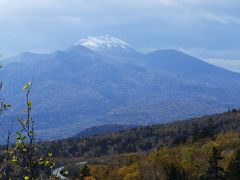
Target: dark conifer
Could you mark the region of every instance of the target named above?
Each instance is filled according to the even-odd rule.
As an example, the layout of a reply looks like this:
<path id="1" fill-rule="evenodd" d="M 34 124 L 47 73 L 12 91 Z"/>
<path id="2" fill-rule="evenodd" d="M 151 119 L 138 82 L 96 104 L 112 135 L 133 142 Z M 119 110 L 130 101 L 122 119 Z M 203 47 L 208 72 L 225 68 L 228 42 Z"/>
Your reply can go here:
<path id="1" fill-rule="evenodd" d="M 88 166 L 86 165 L 82 168 L 81 172 L 81 176 L 83 180 L 85 178 L 83 177 L 87 177 L 91 176 L 90 170 Z"/>
<path id="2" fill-rule="evenodd" d="M 211 156 L 209 157 L 208 161 L 209 167 L 208 165 L 207 175 L 207 179 L 212 180 L 220 180 L 224 179 L 224 170 L 223 168 L 219 166 L 219 161 L 223 159 L 223 158 L 219 152 L 218 151 L 216 147 L 213 147 Z"/>
<path id="3" fill-rule="evenodd" d="M 167 176 L 166 180 L 188 180 L 188 178 L 185 172 L 186 171 L 181 170 L 172 163 L 172 165 L 171 163 L 168 167 L 167 165 L 166 172 Z"/>
<path id="4" fill-rule="evenodd" d="M 234 155 L 234 156 L 230 162 L 227 169 L 227 179 L 232 180 L 239 180 L 240 178 L 240 150 L 238 150 Z"/>

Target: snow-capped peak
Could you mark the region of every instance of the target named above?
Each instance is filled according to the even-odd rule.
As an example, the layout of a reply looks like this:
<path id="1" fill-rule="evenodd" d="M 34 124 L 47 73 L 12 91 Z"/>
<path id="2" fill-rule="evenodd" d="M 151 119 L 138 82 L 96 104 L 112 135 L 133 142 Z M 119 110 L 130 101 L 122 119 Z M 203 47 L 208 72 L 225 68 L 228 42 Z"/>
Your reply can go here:
<path id="1" fill-rule="evenodd" d="M 125 42 L 117 38 L 109 36 L 110 35 L 106 35 L 104 36 L 94 37 L 90 36 L 87 38 L 86 39 L 82 39 L 77 43 L 74 45 L 81 45 L 86 47 L 92 50 L 99 51 L 99 50 L 117 48 L 122 48 L 124 49 L 130 46 Z"/>
<path id="2" fill-rule="evenodd" d="M 104 55 L 112 57 L 127 57 L 138 56 L 141 54 L 139 53 L 127 43 L 117 38 L 109 36 L 110 35 L 104 35 L 106 36 L 101 36 L 95 37 L 89 36 L 88 38 L 84 39 L 82 39 L 77 43 L 74 45 L 80 45 L 97 52 Z"/>

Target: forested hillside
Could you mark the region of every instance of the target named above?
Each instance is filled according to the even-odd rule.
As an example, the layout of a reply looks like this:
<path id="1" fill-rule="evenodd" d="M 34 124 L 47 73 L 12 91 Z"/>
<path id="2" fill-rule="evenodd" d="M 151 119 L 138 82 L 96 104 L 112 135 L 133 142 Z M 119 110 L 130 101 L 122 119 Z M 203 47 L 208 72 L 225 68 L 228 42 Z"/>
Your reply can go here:
<path id="1" fill-rule="evenodd" d="M 228 180 L 240 177 L 237 169 L 240 167 L 240 135 L 239 131 L 240 125 L 240 110 L 234 110 L 220 114 L 199 118 L 195 118 L 179 122 L 171 123 L 163 125 L 157 125 L 135 128 L 135 129 L 80 138 L 81 137 L 70 138 L 65 140 L 43 143 L 42 146 L 45 150 L 52 151 L 58 160 L 64 161 L 66 164 L 84 160 L 89 162 L 87 168 L 89 177 L 104 180 L 147 180 L 151 179 L 162 180 L 185 180 L 189 179 L 193 180 L 224 179 Z M 73 179 L 80 177 L 81 171 L 77 167 L 70 166 L 64 170 L 71 173 L 67 175 Z M 216 167 L 213 163 L 217 163 Z"/>
<path id="2" fill-rule="evenodd" d="M 84 137 L 88 136 L 99 135 L 108 133 L 117 132 L 125 130 L 129 130 L 134 128 L 141 127 L 137 125 L 122 125 L 116 124 L 112 124 L 110 125 L 94 126 L 86 129 L 82 131 L 78 134 L 75 136 L 78 137 L 84 136 Z"/>
<path id="3" fill-rule="evenodd" d="M 240 128 L 240 111 L 234 109 L 234 110 L 225 113 L 202 117 L 203 118 L 195 118 L 183 121 L 172 123 L 160 125 L 155 125 L 137 128 L 130 130 L 106 134 L 86 137 L 80 138 L 82 137 L 69 138 L 65 140 L 55 141 L 44 143 L 44 147 L 50 150 L 57 156 L 62 156 L 67 157 L 76 156 L 95 157 L 107 155 L 119 154 L 136 152 L 143 151 L 150 151 L 155 149 L 159 149 L 164 146 L 170 146 L 183 143 L 190 142 L 194 142 L 199 139 L 204 138 L 211 138 L 220 133 L 225 133 L 231 131 L 238 131 Z"/>
<path id="4" fill-rule="evenodd" d="M 205 180 L 214 180 L 223 179 L 230 180 L 239 178 L 240 156 L 240 134 L 236 132 L 230 132 L 232 133 L 221 134 L 214 137 L 216 138 L 210 138 L 200 139 L 192 143 L 186 143 L 169 147 L 165 146 L 157 150 L 152 151 L 149 153 L 143 153 L 143 152 L 119 155 L 114 156 L 103 163 L 104 158 L 94 162 L 90 167 L 92 176 L 102 180 L 108 179 L 109 180 L 147 180 L 151 179 L 162 180 L 196 180 L 200 179 Z M 216 166 L 212 166 L 210 159 L 212 158 L 216 158 L 213 153 L 213 149 L 216 149 L 220 160 L 215 161 L 219 164 Z M 214 172 L 217 168 L 217 179 L 214 175 Z"/>
<path id="5" fill-rule="evenodd" d="M 162 180 L 185 180 L 189 179 L 194 180 L 201 180 L 216 179 L 216 176 L 222 179 L 234 179 L 234 177 L 240 177 L 238 171 L 240 167 L 240 111 L 233 108 L 233 110 L 221 114 L 217 114 L 200 118 L 195 118 L 183 121 L 173 123 L 134 128 L 134 129 L 110 133 L 102 132 L 103 134 L 84 137 L 75 137 L 56 141 L 42 142 L 38 144 L 37 156 L 41 158 L 46 152 L 50 152 L 55 163 L 55 168 L 64 166 L 64 172 L 67 172 L 66 176 L 72 179 L 86 176 L 91 179 L 110 180 L 147 180 L 151 179 Z M 81 162 L 88 162 L 88 164 L 81 169 L 73 165 Z M 8 171 L 16 173 L 13 168 Z M 97 129 L 96 127 L 88 131 Z M 80 173 L 86 173 L 84 176 Z M 217 163 L 217 166 L 213 165 Z"/>

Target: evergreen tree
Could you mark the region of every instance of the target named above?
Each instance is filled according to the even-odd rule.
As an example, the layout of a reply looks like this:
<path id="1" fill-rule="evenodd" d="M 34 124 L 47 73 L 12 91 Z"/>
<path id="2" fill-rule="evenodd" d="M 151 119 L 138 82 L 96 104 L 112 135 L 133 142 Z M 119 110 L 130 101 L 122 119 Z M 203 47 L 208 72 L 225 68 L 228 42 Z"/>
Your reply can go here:
<path id="1" fill-rule="evenodd" d="M 185 172 L 176 167 L 173 163 L 169 165 L 166 169 L 166 173 L 167 177 L 166 180 L 187 180 L 188 178 Z"/>
<path id="2" fill-rule="evenodd" d="M 238 150 L 234 155 L 234 156 L 230 162 L 227 169 L 227 179 L 232 180 L 240 180 L 240 150 Z"/>
<path id="3" fill-rule="evenodd" d="M 83 180 L 85 177 L 91 176 L 90 170 L 88 166 L 86 165 L 82 168 L 81 172 L 81 176 Z"/>
<path id="4" fill-rule="evenodd" d="M 223 158 L 219 152 L 218 151 L 216 147 L 213 147 L 211 156 L 209 157 L 208 161 L 209 167 L 208 165 L 207 175 L 207 179 L 212 180 L 220 180 L 224 179 L 224 170 L 223 168 L 219 166 L 219 161 L 223 159 Z"/>

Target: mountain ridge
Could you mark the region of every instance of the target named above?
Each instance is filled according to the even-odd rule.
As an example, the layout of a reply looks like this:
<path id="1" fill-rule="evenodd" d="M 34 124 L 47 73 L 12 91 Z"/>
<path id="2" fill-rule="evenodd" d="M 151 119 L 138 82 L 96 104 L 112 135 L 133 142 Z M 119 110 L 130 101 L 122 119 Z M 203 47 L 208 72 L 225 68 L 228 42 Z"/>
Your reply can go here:
<path id="1" fill-rule="evenodd" d="M 127 56 L 109 54 L 94 51 L 80 45 L 74 45 L 66 49 L 47 54 L 23 54 L 11 59 L 12 63 L 3 63 L 4 67 L 0 72 L 0 76 L 4 83 L 4 97 L 12 106 L 11 111 L 7 112 L 1 123 L 9 116 L 13 117 L 20 113 L 24 107 L 24 95 L 20 90 L 22 86 L 33 79 L 33 91 L 32 98 L 34 107 L 33 112 L 36 119 L 39 134 L 48 134 L 47 139 L 53 139 L 71 136 L 93 125 L 113 124 L 117 123 L 143 125 L 160 123 L 220 112 L 224 111 L 229 108 L 239 107 L 240 99 L 237 94 L 240 90 L 240 75 L 208 64 L 198 59 L 175 50 L 167 50 L 157 51 L 147 55 L 141 54 L 136 56 L 135 52 Z M 64 128 L 64 132 L 58 130 Z"/>

